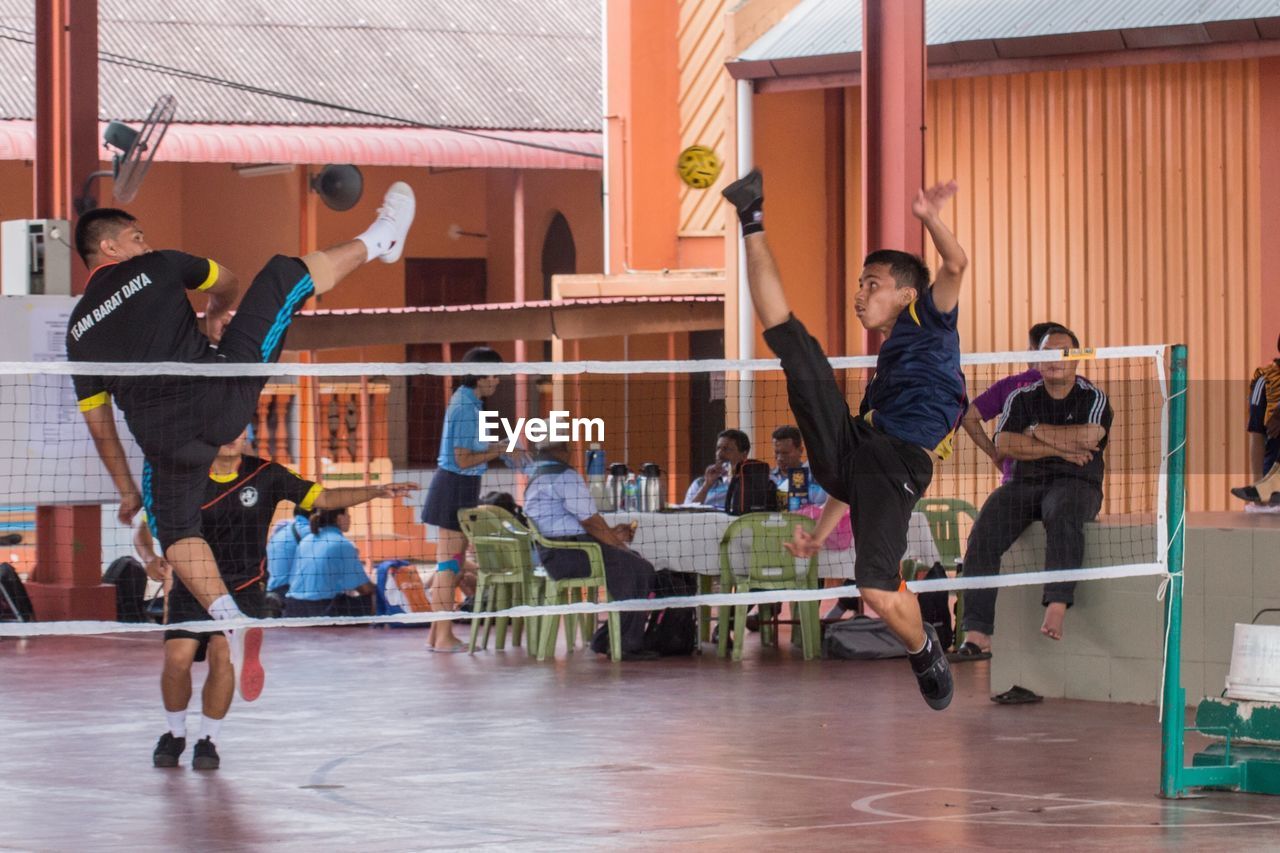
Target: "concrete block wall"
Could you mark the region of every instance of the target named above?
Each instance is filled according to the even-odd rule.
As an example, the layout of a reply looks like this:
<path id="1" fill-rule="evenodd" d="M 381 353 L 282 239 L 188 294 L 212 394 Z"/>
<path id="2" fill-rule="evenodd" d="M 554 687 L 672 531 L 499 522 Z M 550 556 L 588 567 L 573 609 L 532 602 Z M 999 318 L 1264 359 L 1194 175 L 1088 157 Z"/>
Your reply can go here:
<path id="1" fill-rule="evenodd" d="M 1043 613 L 1039 587 L 1018 587 L 1000 591 L 990 673 L 992 694 L 1017 684 L 1049 697 L 1154 704 L 1160 692 L 1164 634 L 1163 604 L 1155 598 L 1161 581 L 1153 576 L 1081 583 L 1077 589 L 1075 606 L 1068 611 L 1063 640 L 1057 643 L 1040 634 Z M 1190 705 L 1204 696 L 1221 694 L 1229 667 L 1235 623 L 1248 622 L 1263 608 L 1280 606 L 1280 517 L 1268 523 L 1233 526 L 1228 514 L 1213 514 L 1217 524 L 1196 524 L 1194 515 L 1187 532 L 1182 641 L 1182 682 Z M 1087 564 L 1099 564 L 1106 556 L 1108 541 L 1117 541 L 1099 524 L 1087 532 Z M 1043 530 L 1029 531 L 1014 547 L 1021 561 L 1034 556 L 1034 548 L 1043 548 Z M 1280 620 L 1273 615 L 1260 620 L 1274 625 Z"/>

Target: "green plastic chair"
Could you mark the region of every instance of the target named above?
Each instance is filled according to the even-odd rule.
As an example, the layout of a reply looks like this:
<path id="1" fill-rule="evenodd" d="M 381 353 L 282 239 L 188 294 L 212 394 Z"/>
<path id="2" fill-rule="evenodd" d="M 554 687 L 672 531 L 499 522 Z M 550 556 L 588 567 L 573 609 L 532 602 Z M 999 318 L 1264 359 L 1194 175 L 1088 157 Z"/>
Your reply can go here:
<path id="1" fill-rule="evenodd" d="M 973 521 L 977 520 L 978 511 L 973 505 L 961 499 L 941 498 L 923 498 L 916 504 L 915 511 L 926 515 L 934 542 L 938 550 L 944 568 L 954 570 L 961 559 L 964 545 L 960 530 L 960 516 L 966 515 Z"/>
<path id="2" fill-rule="evenodd" d="M 978 511 L 972 504 L 961 499 L 945 498 L 923 498 L 917 504 L 915 511 L 924 513 L 928 519 L 930 530 L 944 569 L 955 571 L 960 563 L 965 543 L 961 535 L 960 524 L 961 516 L 967 515 L 971 523 L 977 520 Z M 955 645 L 957 649 L 963 641 L 963 635 L 959 628 L 963 615 L 963 591 L 957 591 L 955 613 Z"/>
<path id="3" fill-rule="evenodd" d="M 537 603 L 542 599 L 544 579 L 536 575 L 531 551 L 532 535 L 514 516 L 499 507 L 487 505 L 458 510 L 458 517 L 462 530 L 474 546 L 478 565 L 474 605 L 477 612 L 484 612 L 486 592 L 493 600 L 493 610 L 504 610 L 514 606 Z M 511 623 L 513 645 L 519 645 L 525 618 L 500 616 L 495 618 L 472 618 L 469 653 L 474 654 L 483 622 L 484 637 L 479 648 L 486 649 L 493 624 L 496 620 L 495 649 L 504 650 L 507 627 Z M 527 649 L 530 656 L 537 655 L 538 618 L 529 619 Z"/>
<path id="4" fill-rule="evenodd" d="M 546 576 L 544 600 L 545 605 L 566 604 L 576 601 L 597 600 L 602 591 L 606 601 L 612 601 L 607 589 L 602 548 L 598 543 L 558 541 L 545 538 L 531 522 L 529 528 L 535 543 L 546 550 L 575 550 L 584 552 L 589 560 L 591 574 L 587 577 L 556 580 Z M 541 616 L 541 628 L 538 643 L 537 659 L 541 661 L 554 656 L 560 620 L 559 615 Z M 565 616 L 565 637 L 569 650 L 575 649 L 575 632 L 580 630 L 585 648 L 589 644 L 597 621 L 595 614 L 588 613 L 576 618 Z M 616 662 L 622 659 L 621 627 L 619 612 L 612 611 L 607 614 L 608 629 L 611 658 Z"/>
<path id="5" fill-rule="evenodd" d="M 797 523 L 811 533 L 815 525 L 814 519 L 791 513 L 751 513 L 740 517 L 729 525 L 720 542 L 721 591 L 728 592 L 740 590 L 777 590 L 818 588 L 818 558 L 816 554 L 809 559 L 807 571 L 797 572 L 797 560 L 782 545 L 791 540 Z M 740 662 L 745 644 L 747 605 L 734 606 L 731 624 L 727 605 L 717 608 L 720 627 L 717 654 L 722 658 L 727 655 L 731 629 L 738 633 L 733 639 L 733 659 Z M 810 660 L 817 656 L 820 636 L 819 601 L 792 602 L 793 612 L 798 610 L 804 658 Z M 736 539 L 747 535 L 751 537 L 747 574 L 735 574 L 731 561 L 732 545 Z M 772 609 L 773 605 L 761 605 L 762 640 L 769 644 L 774 629 L 768 623 L 766 608 Z"/>

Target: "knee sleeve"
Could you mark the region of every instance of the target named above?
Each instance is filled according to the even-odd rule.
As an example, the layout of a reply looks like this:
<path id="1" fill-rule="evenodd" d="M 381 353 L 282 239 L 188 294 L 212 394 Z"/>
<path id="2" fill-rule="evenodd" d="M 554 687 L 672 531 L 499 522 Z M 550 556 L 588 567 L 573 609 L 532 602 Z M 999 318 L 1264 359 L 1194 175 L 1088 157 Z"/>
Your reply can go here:
<path id="1" fill-rule="evenodd" d="M 333 262 L 325 252 L 311 252 L 301 258 L 302 263 L 307 267 L 315 286 L 316 292 L 325 292 L 333 288 L 336 283 L 337 277 Z"/>

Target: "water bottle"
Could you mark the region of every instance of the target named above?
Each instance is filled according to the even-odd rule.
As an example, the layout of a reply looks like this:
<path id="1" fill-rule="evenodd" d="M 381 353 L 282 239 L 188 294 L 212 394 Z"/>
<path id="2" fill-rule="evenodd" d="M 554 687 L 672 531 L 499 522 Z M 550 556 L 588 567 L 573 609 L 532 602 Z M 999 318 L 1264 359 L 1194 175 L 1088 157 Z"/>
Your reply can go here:
<path id="1" fill-rule="evenodd" d="M 598 443 L 592 443 L 587 452 L 587 478 L 589 492 L 596 506 L 598 511 L 608 511 L 613 508 L 609 505 L 605 474 L 606 467 L 605 454 Z"/>
<path id="2" fill-rule="evenodd" d="M 638 499 L 639 491 L 637 479 L 635 473 L 628 474 L 625 486 L 624 499 L 624 509 L 629 512 L 634 512 L 638 510 Z"/>

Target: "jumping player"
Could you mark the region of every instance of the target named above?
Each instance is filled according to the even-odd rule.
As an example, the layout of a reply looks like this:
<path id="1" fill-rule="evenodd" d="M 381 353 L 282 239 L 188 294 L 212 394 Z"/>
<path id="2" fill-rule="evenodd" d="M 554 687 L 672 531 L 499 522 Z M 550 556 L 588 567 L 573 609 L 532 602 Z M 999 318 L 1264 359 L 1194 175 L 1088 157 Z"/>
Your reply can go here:
<path id="1" fill-rule="evenodd" d="M 241 611 L 251 617 L 265 617 L 264 564 L 269 527 L 279 502 L 289 501 L 306 510 L 340 509 L 378 498 L 397 498 L 418 487 L 411 483 L 328 489 L 302 478 L 280 464 L 245 454 L 245 434 L 221 447 L 207 474 L 201 509 L 201 530 L 215 557 L 223 581 Z M 155 767 L 175 767 L 186 745 L 186 714 L 192 691 L 191 664 L 208 659 L 209 671 L 203 691 L 200 736 L 194 748 L 193 769 L 216 770 L 221 762 L 215 744 L 232 701 L 235 678 L 224 633 L 196 633 L 176 627 L 165 632 L 161 690 L 167 725 L 152 754 Z M 207 621 L 210 617 L 181 580 L 173 577 L 166 598 L 166 624 Z M 148 526 L 144 522 L 135 528 L 134 545 L 151 578 L 162 582 L 172 576 L 168 562 L 156 554 Z"/>
<path id="2" fill-rule="evenodd" d="M 809 453 L 812 475 L 830 496 L 812 536 L 798 526 L 789 549 L 798 556 L 814 555 L 849 507 L 856 546 L 855 579 L 862 595 L 909 650 L 909 660 L 927 704 L 938 711 L 949 706 L 954 686 L 945 653 L 932 626 L 923 622 L 917 600 L 901 581 L 900 566 L 912 511 L 931 481 L 934 456 L 946 458 L 966 403 L 956 324 L 958 297 L 968 258 L 940 217 L 941 209 L 958 188 L 953 181 L 918 192 L 911 212 L 923 222 L 942 258 L 942 266 L 931 286 L 928 268 L 920 258 L 902 251 L 880 250 L 867 255 L 854 304 L 862 326 L 884 334 L 874 378 L 867 387 L 857 419 L 852 416 L 823 349 L 789 311 L 777 266 L 763 232 L 763 184 L 761 172 L 754 170 L 722 191 L 738 211 L 745 243 L 748 281 L 755 310 L 765 328 L 765 340 L 780 359 L 786 376 L 789 402 Z"/>
<path id="3" fill-rule="evenodd" d="M 398 181 L 389 188 L 374 224 L 355 239 L 299 259 L 277 255 L 270 260 L 241 297 L 236 277 L 213 261 L 174 251 L 152 251 L 135 217 L 121 209 L 98 209 L 81 216 L 76 227 L 76 249 L 91 272 L 85 291 L 70 317 L 66 346 L 70 361 L 128 362 L 261 363 L 278 361 L 290 320 L 309 297 L 326 292 L 367 261 L 397 262 L 414 213 L 414 196 L 409 186 Z M 220 446 L 234 440 L 251 421 L 266 377 L 215 377 L 77 375 L 74 380 L 77 397 L 97 449 L 120 496 L 119 519 L 127 525 L 145 504 L 150 525 L 176 575 L 212 618 L 225 621 L 243 616 L 222 580 L 211 549 L 201 534 L 200 513 L 208 472 Z M 230 633 L 231 656 L 240 696 L 250 702 L 260 694 L 265 676 L 258 658 L 263 632 L 257 627 Z M 129 470 L 110 404 L 113 397 L 145 457 L 141 491 Z M 200 330 L 186 294 L 190 289 L 208 293 L 208 327 L 222 328 L 227 313 L 236 308 L 216 349 Z"/>

